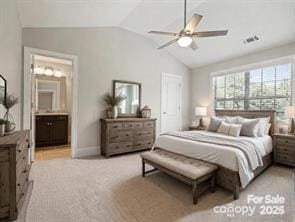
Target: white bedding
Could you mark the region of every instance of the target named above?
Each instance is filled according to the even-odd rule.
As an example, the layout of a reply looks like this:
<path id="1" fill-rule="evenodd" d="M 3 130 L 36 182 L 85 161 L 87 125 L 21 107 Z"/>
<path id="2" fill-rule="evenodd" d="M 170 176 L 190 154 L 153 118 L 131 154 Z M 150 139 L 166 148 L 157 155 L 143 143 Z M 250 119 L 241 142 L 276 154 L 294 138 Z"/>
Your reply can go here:
<path id="1" fill-rule="evenodd" d="M 209 143 L 200 142 L 181 138 L 167 135 L 162 135 L 156 139 L 154 146 L 165 150 L 184 155 L 188 157 L 194 158 L 217 164 L 224 167 L 234 171 L 238 171 L 240 176 L 241 184 L 243 188 L 254 178 L 254 174 L 250 168 L 248 161 L 245 155 L 241 150 L 226 146 Z M 272 151 L 272 140 L 270 136 L 266 136 L 264 137 L 240 137 L 238 139 L 249 140 L 255 143 L 258 150 L 262 157 L 268 154 Z M 233 138 L 227 135 L 211 132 L 205 131 L 194 131 L 197 133 L 202 133 L 213 136 L 219 138 Z"/>

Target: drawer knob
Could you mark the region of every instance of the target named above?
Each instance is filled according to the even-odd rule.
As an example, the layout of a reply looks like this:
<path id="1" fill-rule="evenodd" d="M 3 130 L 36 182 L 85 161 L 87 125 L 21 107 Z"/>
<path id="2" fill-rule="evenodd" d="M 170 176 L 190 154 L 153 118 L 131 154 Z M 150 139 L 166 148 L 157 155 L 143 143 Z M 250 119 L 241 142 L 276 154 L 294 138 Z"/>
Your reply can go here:
<path id="1" fill-rule="evenodd" d="M 17 186 L 20 186 L 20 183 L 18 183 Z"/>
<path id="2" fill-rule="evenodd" d="M 18 149 L 17 151 L 20 153 L 22 150 Z"/>
<path id="3" fill-rule="evenodd" d="M 24 161 L 26 157 L 24 155 L 23 159 Z"/>
<path id="4" fill-rule="evenodd" d="M 26 170 L 21 171 L 24 173 L 25 173 L 28 171 Z"/>
<path id="5" fill-rule="evenodd" d="M 132 127 L 131 123 L 129 126 Z"/>

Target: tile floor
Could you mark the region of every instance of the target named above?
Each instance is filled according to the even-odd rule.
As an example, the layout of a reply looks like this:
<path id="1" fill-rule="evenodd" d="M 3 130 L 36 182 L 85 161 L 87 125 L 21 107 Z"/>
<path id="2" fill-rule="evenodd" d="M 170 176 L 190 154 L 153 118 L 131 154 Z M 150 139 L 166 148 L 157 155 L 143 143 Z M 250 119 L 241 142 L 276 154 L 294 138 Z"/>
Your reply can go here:
<path id="1" fill-rule="evenodd" d="M 35 153 L 35 160 L 48 160 L 61 158 L 66 159 L 70 159 L 71 157 L 71 149 L 70 145 L 61 145 L 63 146 L 58 146 L 42 147 L 36 148 Z"/>

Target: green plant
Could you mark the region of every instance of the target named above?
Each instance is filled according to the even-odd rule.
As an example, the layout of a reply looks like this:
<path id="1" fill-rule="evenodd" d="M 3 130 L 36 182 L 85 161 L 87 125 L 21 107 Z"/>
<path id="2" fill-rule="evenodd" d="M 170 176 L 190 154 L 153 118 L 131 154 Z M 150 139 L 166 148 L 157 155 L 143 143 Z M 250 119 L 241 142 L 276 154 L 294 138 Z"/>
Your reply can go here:
<path id="1" fill-rule="evenodd" d="M 6 124 L 8 122 L 6 120 L 2 119 L 0 119 L 0 125 Z"/>
<path id="2" fill-rule="evenodd" d="M 113 96 L 109 93 L 105 95 L 104 98 L 104 102 L 108 105 L 113 107 L 118 105 L 127 98 L 121 95 Z"/>
<path id="3" fill-rule="evenodd" d="M 0 103 L 8 110 L 18 103 L 19 101 L 18 97 L 14 96 L 16 95 L 9 94 L 8 96 L 7 94 L 6 100 L 6 102 L 4 98 L 1 98 Z"/>

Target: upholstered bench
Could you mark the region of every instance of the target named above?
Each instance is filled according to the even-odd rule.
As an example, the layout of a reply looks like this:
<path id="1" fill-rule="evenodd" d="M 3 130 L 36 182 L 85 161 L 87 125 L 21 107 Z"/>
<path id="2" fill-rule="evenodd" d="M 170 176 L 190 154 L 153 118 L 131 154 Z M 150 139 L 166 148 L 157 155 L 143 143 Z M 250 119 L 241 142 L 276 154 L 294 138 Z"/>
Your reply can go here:
<path id="1" fill-rule="evenodd" d="M 144 178 L 146 174 L 158 170 L 164 172 L 188 184 L 192 185 L 193 191 L 193 204 L 197 204 L 198 200 L 198 196 L 206 189 L 200 190 L 198 186 L 202 182 L 210 180 L 211 188 L 213 193 L 215 190 L 215 181 L 216 173 L 218 166 L 202 161 L 186 157 L 166 151 L 160 149 L 156 149 L 148 152 L 143 153 L 140 155 L 142 159 L 142 175 Z M 145 172 L 145 164 L 148 164 L 154 167 L 154 169 Z"/>

